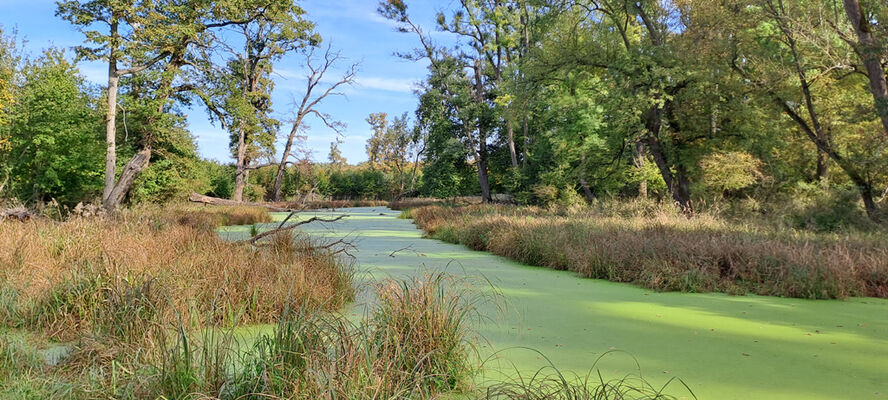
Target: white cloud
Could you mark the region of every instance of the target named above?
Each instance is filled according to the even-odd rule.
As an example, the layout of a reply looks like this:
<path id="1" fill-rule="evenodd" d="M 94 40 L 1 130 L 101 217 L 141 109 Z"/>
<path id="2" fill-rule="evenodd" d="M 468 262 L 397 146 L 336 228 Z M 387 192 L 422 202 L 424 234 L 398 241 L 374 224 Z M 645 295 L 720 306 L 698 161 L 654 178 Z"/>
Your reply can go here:
<path id="1" fill-rule="evenodd" d="M 389 91 L 403 93 L 412 93 L 415 86 L 414 81 L 409 79 L 401 79 L 377 77 L 358 77 L 357 81 L 357 85 L 364 88 Z"/>

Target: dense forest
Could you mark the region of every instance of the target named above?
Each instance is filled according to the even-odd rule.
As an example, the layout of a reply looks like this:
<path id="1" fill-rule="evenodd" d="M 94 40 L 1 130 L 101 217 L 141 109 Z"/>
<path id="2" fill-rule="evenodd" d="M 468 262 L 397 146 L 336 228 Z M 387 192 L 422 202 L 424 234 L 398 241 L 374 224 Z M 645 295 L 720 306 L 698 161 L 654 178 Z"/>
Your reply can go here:
<path id="1" fill-rule="evenodd" d="M 418 86 L 419 105 L 414 115 L 390 116 L 383 110 L 366 118 L 374 133 L 366 145 L 368 161 L 350 166 L 333 141 L 327 162 L 313 162 L 305 146 L 305 118 L 317 118 L 338 132 L 345 132 L 343 124 L 317 106 L 355 80 L 357 68 L 324 42 L 303 10 L 289 1 L 69 1 L 59 2 L 57 15 L 82 31 L 84 44 L 72 50 L 52 48 L 35 57 L 24 53 L 14 32 L 6 31 L 0 44 L 0 136 L 1 196 L 29 205 L 100 202 L 111 210 L 123 202 L 167 202 L 194 192 L 238 200 L 293 200 L 307 195 L 338 199 L 384 199 L 480 195 L 483 201 L 500 200 L 547 205 L 641 198 L 676 204 L 683 213 L 714 207 L 757 213 L 789 209 L 823 219 L 881 219 L 888 187 L 888 94 L 885 70 L 888 8 L 880 1 L 835 0 L 671 1 L 576 0 L 572 1 L 461 1 L 438 15 L 435 28 L 415 22 L 405 1 L 391 0 L 380 3 L 378 12 L 415 40 L 415 50 L 397 56 L 428 64 L 428 76 Z M 283 54 L 303 53 L 309 72 L 288 121 L 274 117 L 284 110 L 271 102 L 273 74 Z M 205 109 L 216 126 L 230 133 L 231 164 L 202 160 L 185 122 L 187 111 Z M 107 85 L 90 85 L 77 70 L 80 60 L 100 60 L 108 66 Z"/>

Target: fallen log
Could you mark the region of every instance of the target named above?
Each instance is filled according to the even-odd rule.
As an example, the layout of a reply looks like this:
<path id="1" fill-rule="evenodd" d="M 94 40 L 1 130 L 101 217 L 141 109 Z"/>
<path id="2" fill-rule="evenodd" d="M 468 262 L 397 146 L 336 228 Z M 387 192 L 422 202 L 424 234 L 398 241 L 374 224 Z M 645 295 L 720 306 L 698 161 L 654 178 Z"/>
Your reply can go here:
<path id="1" fill-rule="evenodd" d="M 23 222 L 40 217 L 40 215 L 33 212 L 24 208 L 18 207 L 0 211 L 0 219 L 5 219 L 21 221 Z"/>
<path id="2" fill-rule="evenodd" d="M 303 211 L 299 209 L 284 208 L 265 203 L 244 202 L 240 202 L 232 200 L 219 198 L 203 195 L 196 193 L 192 193 L 189 197 L 189 201 L 197 203 L 220 206 L 243 206 L 262 207 L 274 212 L 296 212 Z"/>

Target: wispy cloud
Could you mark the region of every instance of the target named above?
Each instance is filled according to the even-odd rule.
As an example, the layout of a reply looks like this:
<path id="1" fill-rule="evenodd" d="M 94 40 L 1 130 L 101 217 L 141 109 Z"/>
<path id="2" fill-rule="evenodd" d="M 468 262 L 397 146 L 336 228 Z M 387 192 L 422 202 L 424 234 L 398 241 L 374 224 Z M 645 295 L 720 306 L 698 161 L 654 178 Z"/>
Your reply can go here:
<path id="1" fill-rule="evenodd" d="M 363 88 L 403 93 L 412 93 L 415 86 L 414 81 L 409 79 L 386 78 L 382 77 L 359 77 L 357 80 L 357 85 Z"/>

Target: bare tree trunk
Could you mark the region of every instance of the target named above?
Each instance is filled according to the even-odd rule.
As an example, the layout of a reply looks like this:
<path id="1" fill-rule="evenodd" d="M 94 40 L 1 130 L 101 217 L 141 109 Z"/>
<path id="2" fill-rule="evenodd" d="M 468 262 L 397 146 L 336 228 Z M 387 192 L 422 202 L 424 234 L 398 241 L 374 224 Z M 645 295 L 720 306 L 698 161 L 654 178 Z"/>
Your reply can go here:
<path id="1" fill-rule="evenodd" d="M 881 60 L 881 46 L 873 36 L 870 24 L 861 8 L 858 0 L 843 0 L 845 10 L 858 38 L 858 46 L 857 50 L 867 70 L 871 90 L 875 103 L 875 107 L 883 126 L 884 134 L 888 136 L 888 83 L 886 83 L 885 72 L 882 67 Z"/>
<path id="2" fill-rule="evenodd" d="M 119 207 L 132 185 L 135 178 L 150 162 L 151 155 L 152 151 L 150 147 L 146 148 L 135 154 L 127 163 L 122 170 L 120 176 L 113 185 L 108 197 L 103 202 L 104 209 L 113 210 Z"/>
<path id="3" fill-rule="evenodd" d="M 115 185 L 116 177 L 116 114 L 119 77 L 117 76 L 116 69 L 113 64 L 109 64 L 109 71 L 106 119 L 106 153 L 105 172 L 103 196 L 103 203 L 108 200 Z"/>
<path id="4" fill-rule="evenodd" d="M 633 159 L 634 165 L 637 170 L 641 171 L 645 168 L 646 160 L 645 161 L 646 153 L 644 142 L 640 140 L 635 143 L 633 155 Z M 639 181 L 638 196 L 639 198 L 646 199 L 648 196 L 648 184 L 646 178 Z"/>
<path id="5" fill-rule="evenodd" d="M 285 174 L 287 162 L 290 155 L 295 137 L 299 127 L 301 125 L 301 121 L 296 121 L 286 143 L 284 151 L 276 173 L 273 189 L 272 200 L 276 202 L 281 200 L 281 193 L 284 175 Z"/>
<path id="6" fill-rule="evenodd" d="M 116 122 L 117 100 L 120 77 L 118 73 L 117 66 L 116 50 L 113 43 L 109 51 L 108 70 L 108 85 L 106 119 L 106 158 L 103 197 L 102 198 L 103 203 L 107 203 L 115 186 L 116 174 Z M 110 29 L 110 33 L 115 42 L 118 35 L 118 24 L 116 19 L 116 15 L 112 15 Z"/>
<path id="7" fill-rule="evenodd" d="M 512 167 L 517 170 L 519 167 L 516 150 L 514 135 L 514 130 L 512 122 L 507 119 L 506 124 L 508 135 L 508 143 L 511 159 Z"/>
<path id="8" fill-rule="evenodd" d="M 232 200 L 239 202 L 243 201 L 243 194 L 246 183 L 247 166 L 246 165 L 246 150 L 245 127 L 241 126 L 239 131 L 237 153 L 236 166 L 235 185 Z"/>

